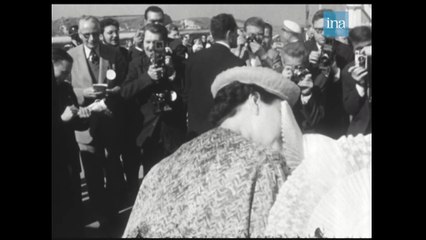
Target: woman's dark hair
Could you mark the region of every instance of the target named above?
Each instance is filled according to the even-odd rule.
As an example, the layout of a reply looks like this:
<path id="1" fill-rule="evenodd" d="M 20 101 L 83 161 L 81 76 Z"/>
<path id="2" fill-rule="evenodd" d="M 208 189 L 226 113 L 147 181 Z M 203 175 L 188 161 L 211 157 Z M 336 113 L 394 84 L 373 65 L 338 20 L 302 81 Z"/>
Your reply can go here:
<path id="1" fill-rule="evenodd" d="M 211 110 L 209 115 L 209 119 L 214 125 L 218 125 L 222 123 L 225 119 L 231 117 L 235 115 L 237 111 L 237 107 L 239 106 L 247 100 L 250 94 L 257 92 L 259 93 L 261 101 L 267 104 L 272 103 L 275 99 L 279 99 L 278 97 L 266 91 L 262 88 L 256 85 L 252 84 L 246 84 L 236 81 L 217 91 L 218 92 L 214 100 L 214 104 Z"/>
<path id="2" fill-rule="evenodd" d="M 101 33 L 103 34 L 104 33 L 104 29 L 109 26 L 115 26 L 119 31 L 119 22 L 116 20 L 111 18 L 107 18 L 100 21 L 100 23 Z"/>

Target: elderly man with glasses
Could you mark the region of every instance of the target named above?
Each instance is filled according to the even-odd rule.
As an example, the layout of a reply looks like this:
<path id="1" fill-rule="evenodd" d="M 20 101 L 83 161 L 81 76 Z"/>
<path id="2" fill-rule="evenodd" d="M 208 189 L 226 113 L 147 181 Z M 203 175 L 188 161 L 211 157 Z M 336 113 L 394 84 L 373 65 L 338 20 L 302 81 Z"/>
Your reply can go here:
<path id="1" fill-rule="evenodd" d="M 102 44 L 100 40 L 101 30 L 99 20 L 92 16 L 87 16 L 80 19 L 79 24 L 79 35 L 84 43 L 68 51 L 74 62 L 71 71 L 71 77 L 70 81 L 76 94 L 79 106 L 86 106 L 95 102 L 102 103 L 104 111 L 93 113 L 90 118 L 90 129 L 85 131 L 76 131 L 76 139 L 80 148 L 82 161 L 89 192 L 90 201 L 95 211 L 96 219 L 101 223 L 110 223 L 118 214 L 125 182 L 120 160 L 123 122 L 123 100 L 120 95 L 120 88 L 125 76 L 125 61 L 117 48 Z M 106 179 L 106 187 L 104 187 L 104 171 Z"/>

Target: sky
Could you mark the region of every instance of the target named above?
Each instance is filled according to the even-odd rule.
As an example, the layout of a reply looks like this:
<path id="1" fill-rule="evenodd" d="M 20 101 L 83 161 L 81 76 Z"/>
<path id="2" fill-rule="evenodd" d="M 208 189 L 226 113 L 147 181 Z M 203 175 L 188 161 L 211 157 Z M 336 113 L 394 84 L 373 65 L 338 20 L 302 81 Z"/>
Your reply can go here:
<path id="1" fill-rule="evenodd" d="M 158 4 L 159 7 L 174 20 L 178 20 L 186 18 L 197 17 L 212 17 L 221 13 L 228 13 L 233 14 L 234 18 L 239 19 L 243 21 L 250 17 L 256 16 L 261 18 L 275 26 L 281 25 L 284 19 L 292 20 L 300 24 L 305 24 L 305 4 L 280 5 L 276 4 L 249 4 L 240 5 L 232 4 L 210 5 L 204 4 L 200 5 L 190 4 L 185 5 L 181 4 Z M 142 15 L 147 7 L 153 4 L 126 5 L 124 4 L 105 4 L 101 5 L 97 4 L 80 5 L 72 4 L 62 5 L 54 4 L 52 7 L 52 21 L 62 17 L 79 17 L 83 15 L 105 16 L 122 15 Z M 330 8 L 334 10 L 345 10 L 345 5 L 331 5 L 321 4 L 322 8 Z M 319 8 L 318 3 L 309 5 L 310 12 L 309 17 L 309 22 L 312 16 Z"/>

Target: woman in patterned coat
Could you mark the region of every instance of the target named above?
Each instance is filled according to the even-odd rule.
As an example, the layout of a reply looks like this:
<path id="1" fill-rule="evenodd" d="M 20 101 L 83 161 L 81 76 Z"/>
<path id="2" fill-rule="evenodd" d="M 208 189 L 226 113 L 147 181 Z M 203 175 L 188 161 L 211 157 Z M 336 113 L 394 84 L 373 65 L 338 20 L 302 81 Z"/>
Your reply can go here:
<path id="1" fill-rule="evenodd" d="M 283 103 L 293 105 L 299 96 L 299 88 L 293 83 L 284 79 L 282 75 L 270 69 L 257 67 L 236 67 L 225 71 L 217 76 L 211 87 L 211 91 L 214 98 L 214 106 L 211 112 L 211 120 L 218 126 L 183 145 L 177 151 L 154 166 L 144 179 L 125 230 L 123 237 L 262 237 L 266 228 L 269 211 L 274 203 L 279 190 L 289 174 L 286 160 L 282 154 L 281 111 Z M 291 111 L 286 113 L 292 116 Z"/>

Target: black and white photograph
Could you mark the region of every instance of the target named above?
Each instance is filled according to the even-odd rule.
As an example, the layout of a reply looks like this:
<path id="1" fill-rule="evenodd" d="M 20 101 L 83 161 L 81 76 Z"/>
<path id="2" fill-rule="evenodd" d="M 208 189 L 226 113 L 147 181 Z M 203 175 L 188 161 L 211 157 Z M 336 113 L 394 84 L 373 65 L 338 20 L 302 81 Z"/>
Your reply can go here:
<path id="1" fill-rule="evenodd" d="M 52 4 L 52 73 L 51 236 L 57 238 L 372 238 L 372 133 L 371 129 L 372 4 Z"/>

